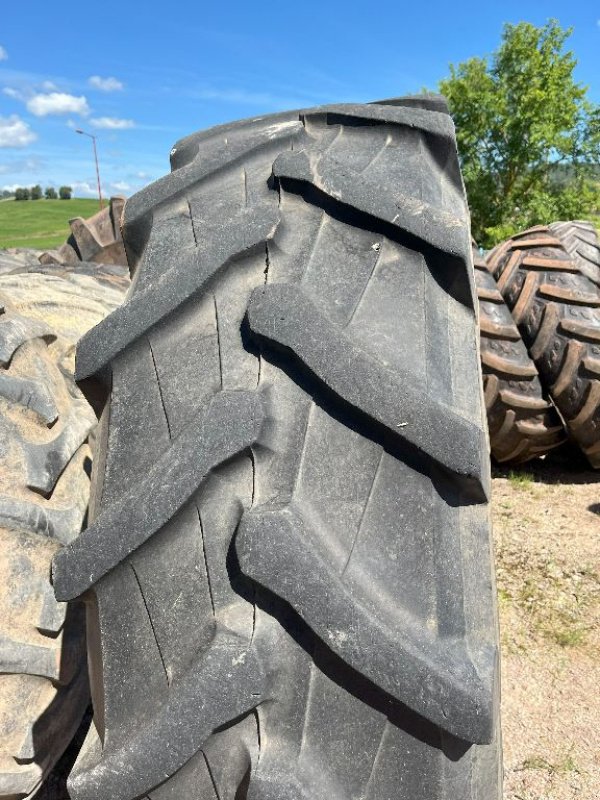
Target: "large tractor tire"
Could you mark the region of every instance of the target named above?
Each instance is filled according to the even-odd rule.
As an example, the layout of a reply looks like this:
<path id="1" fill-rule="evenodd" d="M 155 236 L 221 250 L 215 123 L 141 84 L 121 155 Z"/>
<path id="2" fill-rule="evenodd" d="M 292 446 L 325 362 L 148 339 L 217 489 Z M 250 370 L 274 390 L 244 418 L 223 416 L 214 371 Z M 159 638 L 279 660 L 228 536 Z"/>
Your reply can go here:
<path id="1" fill-rule="evenodd" d="M 522 463 L 544 455 L 565 441 L 565 432 L 559 415 L 542 387 L 536 366 L 530 357 L 512 316 L 484 260 L 474 248 L 475 279 L 479 304 L 480 345 L 484 390 L 492 456 L 499 463 Z"/>
<path id="2" fill-rule="evenodd" d="M 537 226 L 515 236 L 492 251 L 487 262 L 508 305 L 545 385 L 548 389 L 571 434 L 593 467 L 600 468 L 600 285 L 593 282 L 583 268 L 579 259 L 572 257 L 560 239 L 546 226 Z"/>
<path id="3" fill-rule="evenodd" d="M 14 800 L 40 794 L 53 800 L 68 796 L 58 790 L 65 777 L 52 770 L 72 738 L 89 703 L 84 626 L 85 612 L 81 604 L 56 603 L 49 578 L 51 558 L 57 549 L 77 536 L 81 529 L 89 499 L 90 440 L 97 424 L 95 414 L 73 381 L 75 343 L 81 335 L 121 303 L 128 280 L 110 268 L 95 266 L 94 276 L 61 268 L 61 275 L 14 273 L 0 276 L 0 296 L 4 310 L 0 317 L 0 534 L 2 580 L 0 584 L 0 798 Z M 46 793 L 46 776 L 54 787 Z M 37 264 L 37 272 L 49 271 Z"/>
<path id="4" fill-rule="evenodd" d="M 77 217 L 69 221 L 71 233 L 66 243 L 56 250 L 48 251 L 40 255 L 39 260 L 41 264 L 74 264 L 79 261 L 109 264 L 119 264 L 123 265 L 127 264 L 120 228 L 120 222 L 126 198 L 120 196 L 110 197 L 108 205 L 88 219 Z"/>
<path id="5" fill-rule="evenodd" d="M 275 800 L 366 798 L 494 800 L 500 797 L 498 715 L 497 633 L 489 522 L 489 460 L 482 395 L 468 215 L 451 122 L 440 101 L 412 99 L 385 104 L 329 106 L 229 124 L 185 138 L 172 151 L 173 172 L 127 201 L 123 231 L 134 282 L 125 304 L 83 339 L 78 349 L 78 378 L 99 380 L 106 394 L 93 481 L 89 528 L 54 558 L 53 579 L 57 598 L 86 600 L 94 722 L 69 783 L 72 800 L 248 798 Z"/>
<path id="6" fill-rule="evenodd" d="M 81 263 L 75 266 L 49 265 L 15 271 L 5 275 L 0 275 L 0 292 L 10 298 L 11 306 L 24 315 L 47 325 L 57 337 L 54 349 L 61 348 L 74 356 L 74 347 L 82 335 L 113 311 L 121 304 L 130 282 L 128 269 L 124 267 Z M 74 369 L 74 359 L 72 359 L 71 373 Z"/>
<path id="7" fill-rule="evenodd" d="M 95 425 L 95 415 L 71 378 L 61 370 L 52 351 L 55 336 L 48 325 L 17 313 L 0 293 L 0 441 L 0 574 L 0 798 L 7 800 L 29 797 L 38 787 L 68 745 L 79 724 L 89 700 L 85 653 L 84 612 L 82 604 L 56 603 L 49 580 L 49 565 L 54 552 L 79 534 L 87 507 L 89 492 L 87 437 Z"/>

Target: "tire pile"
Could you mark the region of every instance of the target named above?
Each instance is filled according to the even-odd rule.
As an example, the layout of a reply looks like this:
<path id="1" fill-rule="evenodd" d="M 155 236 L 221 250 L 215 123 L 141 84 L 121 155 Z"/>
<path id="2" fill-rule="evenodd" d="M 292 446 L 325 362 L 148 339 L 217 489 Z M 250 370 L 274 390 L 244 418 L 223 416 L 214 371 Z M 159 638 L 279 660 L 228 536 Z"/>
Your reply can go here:
<path id="1" fill-rule="evenodd" d="M 81 600 L 87 604 L 89 675 L 95 718 L 70 779 L 74 800 L 189 797 L 279 798 L 372 796 L 494 798 L 501 797 L 496 624 L 488 511 L 490 478 L 484 419 L 487 411 L 492 455 L 499 462 L 523 463 L 573 439 L 595 468 L 600 466 L 600 244 L 590 223 L 567 222 L 533 228 L 497 246 L 484 262 L 473 247 L 485 408 L 478 387 L 477 321 L 469 254 L 469 215 L 449 116 L 442 98 L 408 97 L 367 105 L 338 105 L 233 123 L 186 137 L 171 150 L 172 173 L 130 199 L 124 212 L 120 197 L 89 220 L 72 220 L 69 242 L 31 264 L 27 253 L 11 253 L 0 286 L 0 427 L 8 444 L 0 461 L 0 541 L 5 551 L 0 636 L 0 673 L 9 678 L 0 697 L 0 800 L 32 796 L 51 773 L 89 702 Z M 77 387 L 73 377 L 73 343 L 86 331 L 78 346 Z M 96 457 L 91 493 L 88 478 L 91 451 Z M 134 280 L 122 304 L 129 277 L 124 240 Z M 102 417 L 95 443 L 95 416 L 83 395 Z"/>
<path id="2" fill-rule="evenodd" d="M 533 227 L 500 244 L 483 261 L 474 246 L 474 262 L 480 317 L 481 358 L 492 455 L 497 462 L 521 463 L 545 454 L 569 439 L 578 445 L 593 468 L 600 468 L 600 244 L 594 227 L 590 222 L 573 221 Z"/>
<path id="3" fill-rule="evenodd" d="M 129 269 L 116 263 L 97 263 L 102 259 L 119 258 L 120 240 L 110 243 L 106 235 L 94 237 L 98 245 L 77 252 L 91 260 L 60 264 L 33 251 L 16 251 L 0 254 L 0 551 L 0 618 L 0 800 L 36 796 L 42 784 L 54 787 L 48 796 L 55 800 L 65 797 L 63 773 L 53 768 L 75 735 L 89 702 L 85 633 L 84 605 L 56 602 L 48 575 L 52 554 L 79 535 L 87 513 L 90 489 L 89 474 L 97 417 L 73 379 L 75 345 L 81 336 L 120 304 L 129 283 Z M 101 230 L 117 208 L 113 202 L 97 218 Z M 81 231 L 87 224 L 71 226 Z"/>

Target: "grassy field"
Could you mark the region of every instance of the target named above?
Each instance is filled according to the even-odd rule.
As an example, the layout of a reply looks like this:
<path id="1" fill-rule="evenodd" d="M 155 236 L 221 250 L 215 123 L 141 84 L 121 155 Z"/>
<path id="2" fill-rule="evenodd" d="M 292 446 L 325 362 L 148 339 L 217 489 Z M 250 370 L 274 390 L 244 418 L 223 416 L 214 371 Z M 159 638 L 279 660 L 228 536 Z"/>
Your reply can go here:
<path id="1" fill-rule="evenodd" d="M 98 200 L 74 198 L 70 200 L 54 200 L 20 201 L 8 200 L 0 202 L 0 249 L 12 247 L 27 247 L 39 249 L 48 249 L 61 245 L 67 238 L 69 234 L 68 220 L 80 216 L 86 218 L 99 211 Z"/>

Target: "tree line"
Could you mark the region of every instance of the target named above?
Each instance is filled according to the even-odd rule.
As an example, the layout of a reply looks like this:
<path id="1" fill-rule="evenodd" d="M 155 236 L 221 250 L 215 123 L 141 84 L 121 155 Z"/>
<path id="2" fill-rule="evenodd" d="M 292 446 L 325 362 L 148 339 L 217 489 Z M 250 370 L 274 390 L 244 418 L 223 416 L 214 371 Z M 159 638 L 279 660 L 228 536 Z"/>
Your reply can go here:
<path id="1" fill-rule="evenodd" d="M 48 200 L 53 200 L 57 199 L 66 200 L 71 199 L 72 195 L 72 187 L 68 186 L 62 186 L 57 190 L 52 187 L 47 187 L 44 192 L 39 184 L 31 187 L 20 187 L 15 190 L 14 195 L 14 199 L 18 201 L 31 200 L 38 200 L 42 198 L 42 194 Z"/>

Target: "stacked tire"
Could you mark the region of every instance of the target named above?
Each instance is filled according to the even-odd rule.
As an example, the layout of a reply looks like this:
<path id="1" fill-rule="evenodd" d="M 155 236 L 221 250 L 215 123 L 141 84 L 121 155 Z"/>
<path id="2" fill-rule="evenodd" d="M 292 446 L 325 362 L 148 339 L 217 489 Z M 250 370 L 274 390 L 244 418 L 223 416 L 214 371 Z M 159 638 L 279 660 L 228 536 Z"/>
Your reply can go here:
<path id="1" fill-rule="evenodd" d="M 561 419 L 541 383 L 537 368 L 529 354 L 509 309 L 483 259 L 474 251 L 475 280 L 479 304 L 480 350 L 491 451 L 495 460 L 500 463 L 521 463 L 545 454 L 562 443 L 566 439 Z"/>
<path id="2" fill-rule="evenodd" d="M 545 453 L 562 442 L 566 435 L 579 446 L 593 468 L 600 468 L 600 246 L 593 225 L 579 220 L 535 227 L 518 234 L 496 247 L 484 263 L 475 256 L 480 315 L 481 351 L 492 453 L 497 461 L 525 461 Z"/>
<path id="3" fill-rule="evenodd" d="M 74 218 L 69 221 L 71 233 L 68 239 L 60 248 L 42 253 L 39 259 L 41 264 L 50 264 L 73 265 L 80 261 L 102 264 L 111 264 L 126 265 L 127 261 L 121 235 L 120 222 L 126 198 L 119 196 L 110 197 L 108 205 L 91 217 L 86 219 L 80 217 Z"/>
<path id="4" fill-rule="evenodd" d="M 1 800 L 38 796 L 45 779 L 51 774 L 53 786 L 64 782 L 54 768 L 76 732 L 89 703 L 84 606 L 56 601 L 49 578 L 52 555 L 78 535 L 87 513 L 91 456 L 90 439 L 96 427 L 96 415 L 73 380 L 74 346 L 82 334 L 120 304 L 128 280 L 115 269 L 80 264 L 78 269 L 52 269 L 30 264 L 0 276 L 0 569 L 0 796 Z M 67 797 L 64 792 L 51 791 L 52 799 Z"/>

